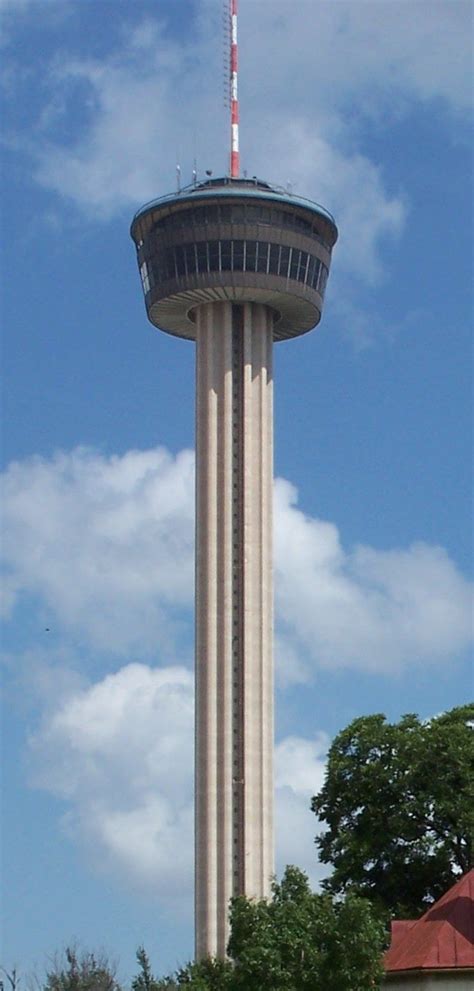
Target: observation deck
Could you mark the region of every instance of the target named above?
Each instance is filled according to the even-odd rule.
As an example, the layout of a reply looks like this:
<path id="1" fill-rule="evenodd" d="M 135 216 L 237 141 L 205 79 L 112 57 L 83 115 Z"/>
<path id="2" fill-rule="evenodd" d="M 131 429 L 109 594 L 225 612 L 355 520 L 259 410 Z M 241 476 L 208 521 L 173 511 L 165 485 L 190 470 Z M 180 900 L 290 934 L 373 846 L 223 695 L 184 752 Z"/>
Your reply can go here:
<path id="1" fill-rule="evenodd" d="M 208 180 L 148 203 L 137 212 L 131 226 L 131 235 L 135 243 L 148 318 L 157 328 L 173 335 L 194 340 L 196 335 L 195 310 L 200 304 L 222 301 L 259 303 L 270 307 L 274 314 L 273 337 L 275 341 L 296 337 L 312 329 L 320 322 L 332 251 L 338 235 L 334 219 L 323 207 L 258 180 L 225 177 Z"/>

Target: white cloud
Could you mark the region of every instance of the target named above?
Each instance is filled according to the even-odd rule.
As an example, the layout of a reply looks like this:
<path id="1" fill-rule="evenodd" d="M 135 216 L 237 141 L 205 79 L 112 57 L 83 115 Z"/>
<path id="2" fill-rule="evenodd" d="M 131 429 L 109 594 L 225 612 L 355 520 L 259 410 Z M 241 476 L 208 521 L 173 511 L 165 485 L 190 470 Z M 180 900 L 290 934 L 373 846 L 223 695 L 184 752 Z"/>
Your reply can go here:
<path id="1" fill-rule="evenodd" d="M 187 450 L 174 457 L 162 448 L 109 457 L 81 448 L 69 453 L 12 464 L 4 475 L 4 557 L 11 609 L 22 595 L 35 596 L 44 615 L 51 616 L 59 634 L 77 637 L 96 648 L 126 655 L 138 650 L 142 658 L 159 652 L 171 660 L 190 654 L 194 543 L 194 458 Z M 407 548 L 383 551 L 365 546 L 345 549 L 336 525 L 305 515 L 297 506 L 297 492 L 289 482 L 278 479 L 275 490 L 275 580 L 278 658 L 283 682 L 309 680 L 317 667 L 366 669 L 375 672 L 394 672 L 409 664 L 443 663 L 467 648 L 472 638 L 472 589 L 443 548 L 416 543 Z"/>
<path id="2" fill-rule="evenodd" d="M 41 726 L 30 741 L 31 783 L 63 800 L 67 808 L 62 821 L 65 830 L 85 851 L 94 868 L 120 878 L 122 883 L 154 891 L 158 897 L 179 900 L 190 895 L 192 884 L 193 831 L 193 678 L 189 672 L 177 666 L 154 670 L 142 664 L 130 664 L 90 686 L 71 689 L 70 694 L 45 714 Z M 307 869 L 314 881 L 319 876 L 314 841 L 318 823 L 310 810 L 310 799 L 322 786 L 328 738 L 320 733 L 313 741 L 290 736 L 276 746 L 276 820 L 278 873 L 289 862 Z"/>
<path id="3" fill-rule="evenodd" d="M 418 1 L 415 5 L 408 0 L 363 0 L 359 3 L 352 0 L 300 0 L 290 5 L 279 0 L 272 4 L 272 17 L 267 0 L 242 0 L 240 7 L 240 26 L 245 42 L 242 52 L 242 76 L 249 79 L 257 94 L 263 86 L 267 96 L 274 87 L 285 109 L 316 104 L 330 113 L 335 109 L 350 111 L 358 118 L 370 112 L 392 116 L 401 112 L 400 101 L 443 99 L 454 110 L 464 109 L 472 103 L 472 51 L 471 46 L 472 6 L 467 0 Z"/>
<path id="4" fill-rule="evenodd" d="M 107 457 L 80 447 L 70 453 L 59 453 L 50 461 L 39 458 L 12 464 L 4 475 L 5 537 L 3 552 L 6 569 L 7 606 L 22 592 L 39 597 L 61 630 L 76 631 L 97 647 L 126 653 L 135 648 L 148 652 L 177 642 L 181 610 L 192 607 L 194 558 L 194 455 L 185 450 L 175 458 L 162 448 L 147 452 L 131 451 L 121 457 Z"/>
<path id="5" fill-rule="evenodd" d="M 288 482 L 279 479 L 276 484 L 276 610 L 284 635 L 302 662 L 305 655 L 308 674 L 313 666 L 356 667 L 377 672 L 396 670 L 406 664 L 434 663 L 453 658 L 472 643 L 473 629 L 472 616 L 473 588 L 458 571 L 443 548 L 416 543 L 405 549 L 386 551 L 360 546 L 348 551 L 344 550 L 336 525 L 306 516 L 297 506 L 297 492 Z"/>
<path id="6" fill-rule="evenodd" d="M 326 756 L 330 741 L 326 734 L 320 732 L 313 740 L 294 736 L 287 737 L 276 745 L 275 754 L 275 807 L 277 840 L 276 863 L 276 873 L 280 876 L 287 864 L 293 864 L 306 871 L 314 886 L 327 872 L 327 868 L 318 863 L 314 840 L 321 826 L 310 808 L 311 799 L 323 786 L 325 770 Z"/>
<path id="7" fill-rule="evenodd" d="M 31 740 L 32 780 L 35 785 L 63 799 L 68 807 L 62 823 L 69 834 L 86 849 L 96 868 L 119 875 L 129 883 L 178 898 L 191 887 L 193 818 L 192 801 L 193 757 L 193 677 L 187 670 L 179 667 L 152 669 L 142 664 L 130 664 L 101 681 L 73 693 L 45 718 L 41 727 Z"/>

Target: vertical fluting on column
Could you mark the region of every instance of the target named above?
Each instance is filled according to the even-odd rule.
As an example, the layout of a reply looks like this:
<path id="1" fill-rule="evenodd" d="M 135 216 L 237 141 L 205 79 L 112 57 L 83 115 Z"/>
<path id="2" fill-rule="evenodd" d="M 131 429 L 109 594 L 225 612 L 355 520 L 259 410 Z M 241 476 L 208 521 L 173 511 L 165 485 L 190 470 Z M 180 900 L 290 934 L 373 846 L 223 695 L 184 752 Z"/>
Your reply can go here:
<path id="1" fill-rule="evenodd" d="M 232 894 L 232 866 L 229 862 L 229 851 L 232 847 L 232 312 L 230 303 L 216 303 L 199 307 L 197 312 L 196 403 L 196 746 L 195 803 L 196 807 L 195 850 L 195 894 L 196 956 L 225 955 L 228 904 Z"/>
<path id="2" fill-rule="evenodd" d="M 273 623 L 272 556 L 273 407 L 272 351 L 273 313 L 265 306 L 246 302 L 243 306 L 242 433 L 242 601 L 243 667 L 244 839 L 244 893 L 250 897 L 262 898 L 269 895 L 273 869 Z"/>
<path id="3" fill-rule="evenodd" d="M 273 863 L 273 708 L 272 611 L 272 312 L 263 305 L 222 303 L 203 304 L 196 311 L 197 369 L 196 566 L 196 956 L 225 955 L 228 932 L 229 897 L 240 893 L 259 898 L 269 894 Z"/>

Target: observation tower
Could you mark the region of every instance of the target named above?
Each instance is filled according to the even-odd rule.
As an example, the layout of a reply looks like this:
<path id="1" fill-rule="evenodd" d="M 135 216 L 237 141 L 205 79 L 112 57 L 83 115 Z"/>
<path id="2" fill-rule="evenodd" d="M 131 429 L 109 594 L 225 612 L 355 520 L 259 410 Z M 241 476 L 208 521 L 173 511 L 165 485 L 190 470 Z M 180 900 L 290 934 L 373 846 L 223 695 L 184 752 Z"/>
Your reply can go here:
<path id="1" fill-rule="evenodd" d="M 319 323 L 337 228 L 333 219 L 323 207 L 258 180 L 239 177 L 236 70 L 236 0 L 231 0 L 231 174 L 197 183 L 145 205 L 134 217 L 130 231 L 136 247 L 148 319 L 161 331 L 196 342 L 196 508 L 195 663 L 196 681 L 195 778 L 195 920 L 197 957 L 226 955 L 229 901 L 232 896 L 268 897 L 273 873 L 273 657 L 272 532 L 273 344 L 304 334 Z"/>

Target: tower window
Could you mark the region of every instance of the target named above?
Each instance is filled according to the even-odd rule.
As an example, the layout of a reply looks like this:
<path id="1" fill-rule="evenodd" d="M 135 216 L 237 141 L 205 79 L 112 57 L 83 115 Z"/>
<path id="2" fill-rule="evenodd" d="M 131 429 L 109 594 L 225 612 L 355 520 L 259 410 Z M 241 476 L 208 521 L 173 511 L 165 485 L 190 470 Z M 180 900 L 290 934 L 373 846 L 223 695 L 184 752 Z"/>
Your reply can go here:
<path id="1" fill-rule="evenodd" d="M 231 239 L 223 240 L 200 241 L 161 249 L 142 262 L 140 269 L 144 293 L 148 293 L 152 287 L 161 281 L 180 279 L 187 276 L 217 272 L 247 272 L 277 275 L 296 281 L 318 291 L 322 296 L 326 285 L 328 270 L 318 258 L 297 248 L 261 241 Z"/>
<path id="2" fill-rule="evenodd" d="M 269 244 L 269 265 L 268 269 L 269 273 L 274 274 L 278 274 L 279 268 L 280 246 L 275 244 Z"/>
<path id="3" fill-rule="evenodd" d="M 308 264 L 309 256 L 307 252 L 301 251 L 300 263 L 298 273 L 298 281 L 305 283 L 306 279 Z"/>
<path id="4" fill-rule="evenodd" d="M 198 271 L 202 273 L 209 271 L 208 264 L 208 247 L 207 242 L 198 242 L 196 245 L 197 255 L 197 259 Z"/>
<path id="5" fill-rule="evenodd" d="M 232 242 L 233 252 L 232 267 L 234 271 L 244 271 L 244 240 L 236 240 Z"/>
<path id="6" fill-rule="evenodd" d="M 285 246 L 282 246 L 280 256 L 280 267 L 279 274 L 284 277 L 288 277 L 289 271 L 290 251 L 291 249 Z"/>
<path id="7" fill-rule="evenodd" d="M 320 276 L 318 284 L 318 289 L 322 297 L 324 294 L 328 277 L 328 270 L 325 265 L 321 264 L 320 269 Z"/>
<path id="8" fill-rule="evenodd" d="M 140 267 L 140 272 L 142 283 L 143 291 L 145 295 L 149 292 L 150 288 L 150 279 L 148 271 L 147 263 L 144 261 Z"/>
<path id="9" fill-rule="evenodd" d="M 296 280 L 298 277 L 298 272 L 301 252 L 294 248 L 292 248 L 292 256 L 290 266 L 290 278 Z"/>
<path id="10" fill-rule="evenodd" d="M 247 272 L 255 272 L 256 268 L 256 255 L 257 243 L 253 241 L 246 241 L 246 253 L 245 268 Z"/>
<path id="11" fill-rule="evenodd" d="M 176 269 L 178 277 L 182 276 L 186 274 L 184 250 L 182 246 L 177 246 L 175 249 L 175 253 Z"/>
<path id="12" fill-rule="evenodd" d="M 208 243 L 209 253 L 209 271 L 219 271 L 219 241 L 211 241 Z"/>
<path id="13" fill-rule="evenodd" d="M 268 264 L 268 258 L 269 246 L 268 242 L 258 242 L 257 247 L 258 245 L 257 271 L 263 273 L 267 274 Z"/>
<path id="14" fill-rule="evenodd" d="M 221 241 L 221 270 L 231 270 L 231 241 Z"/>
<path id="15" fill-rule="evenodd" d="M 188 275 L 195 274 L 197 269 L 196 258 L 195 244 L 187 244 L 185 247 L 185 253 L 187 273 Z"/>

